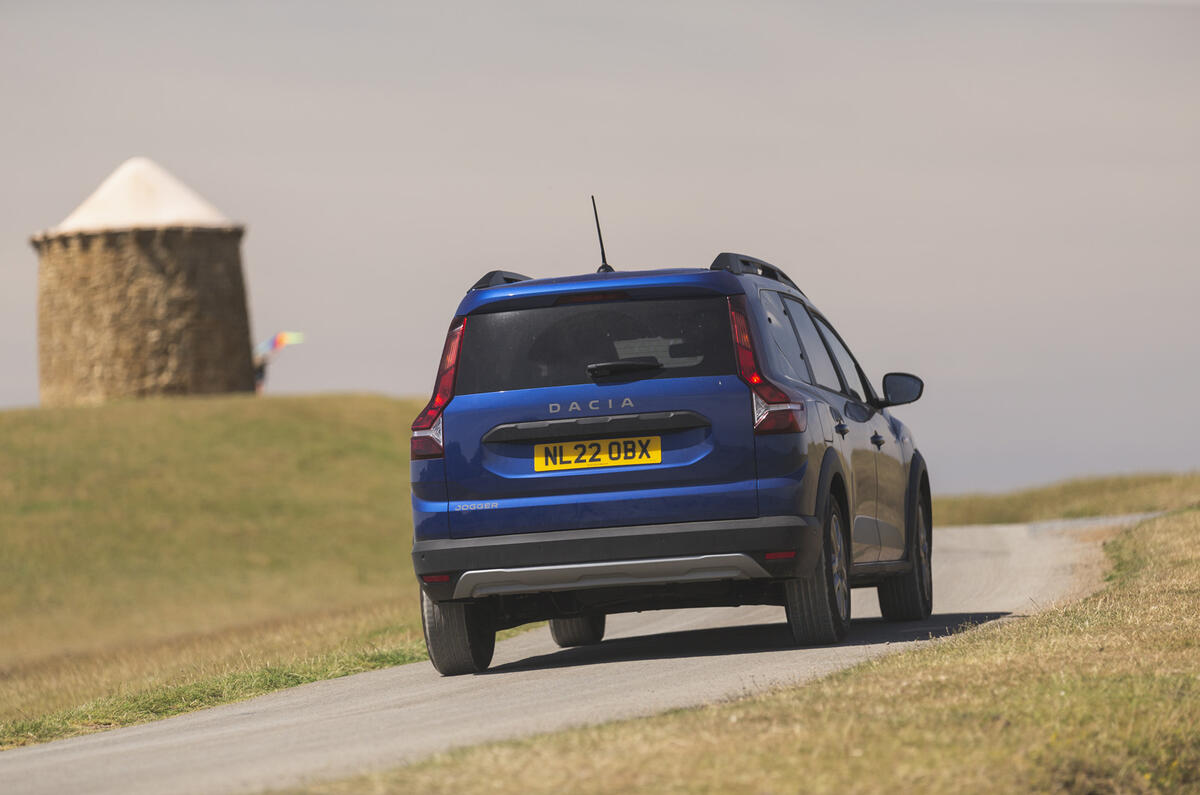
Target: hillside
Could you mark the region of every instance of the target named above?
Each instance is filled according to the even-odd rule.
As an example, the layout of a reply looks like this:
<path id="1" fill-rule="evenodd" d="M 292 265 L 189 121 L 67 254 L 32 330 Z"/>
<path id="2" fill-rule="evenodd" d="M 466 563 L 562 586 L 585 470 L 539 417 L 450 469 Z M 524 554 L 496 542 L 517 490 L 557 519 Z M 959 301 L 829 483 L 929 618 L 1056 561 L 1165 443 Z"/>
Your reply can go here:
<path id="1" fill-rule="evenodd" d="M 934 524 L 942 526 L 965 524 L 1012 523 L 1054 519 L 1146 513 L 1200 506 L 1200 471 L 1188 473 L 1154 473 L 1073 479 L 1034 488 L 1002 494 L 973 494 L 933 497 Z"/>
<path id="2" fill-rule="evenodd" d="M 201 678 L 344 648 L 348 638 L 364 638 L 358 646 L 420 641 L 419 615 L 408 553 L 412 533 L 408 501 L 407 426 L 419 407 L 415 402 L 368 396 L 258 398 L 242 396 L 139 401 L 95 407 L 0 412 L 0 658 L 0 721 L 68 706 L 112 691 Z"/>

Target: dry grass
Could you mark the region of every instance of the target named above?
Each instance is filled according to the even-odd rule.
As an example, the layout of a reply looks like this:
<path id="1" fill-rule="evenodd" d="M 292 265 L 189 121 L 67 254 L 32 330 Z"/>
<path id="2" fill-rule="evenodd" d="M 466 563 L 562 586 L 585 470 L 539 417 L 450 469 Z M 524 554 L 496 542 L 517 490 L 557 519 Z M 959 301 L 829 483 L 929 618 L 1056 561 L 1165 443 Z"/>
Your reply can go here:
<path id="1" fill-rule="evenodd" d="M 1084 793 L 1200 792 L 1200 547 L 1200 512 L 1191 511 L 1148 521 L 1106 546 L 1115 567 L 1109 586 L 1093 597 L 1016 622 L 987 625 L 908 652 L 870 662 L 813 684 L 710 707 L 463 750 L 397 771 L 312 787 L 311 792 L 727 792 L 1021 792 L 1053 790 Z"/>
<path id="2" fill-rule="evenodd" d="M 407 547 L 411 541 L 406 430 L 417 404 L 367 396 L 263 399 L 235 397 L 143 401 L 83 409 L 0 412 L 0 701 L 0 747 L 158 717 L 303 681 L 422 658 L 419 615 Z"/>
<path id="3" fill-rule="evenodd" d="M 935 497 L 933 503 L 934 522 L 942 526 L 966 524 L 1011 523 L 1051 519 L 1133 514 L 1200 506 L 1200 472 L 1179 474 L 1149 474 L 1077 479 L 1032 489 L 1004 494 L 975 494 Z"/>

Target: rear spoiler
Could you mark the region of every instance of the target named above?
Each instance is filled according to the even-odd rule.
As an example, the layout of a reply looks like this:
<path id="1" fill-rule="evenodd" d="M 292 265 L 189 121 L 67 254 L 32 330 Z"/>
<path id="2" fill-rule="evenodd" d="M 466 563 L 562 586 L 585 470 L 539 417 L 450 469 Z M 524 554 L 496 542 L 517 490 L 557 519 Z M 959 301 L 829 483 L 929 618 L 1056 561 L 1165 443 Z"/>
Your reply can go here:
<path id="1" fill-rule="evenodd" d="M 710 266 L 710 270 L 724 270 L 737 275 L 749 274 L 769 278 L 789 286 L 804 295 L 803 291 L 779 268 L 761 260 L 749 256 L 726 252 L 718 255 Z"/>
<path id="2" fill-rule="evenodd" d="M 531 277 L 512 272 L 498 270 L 494 270 L 487 273 L 476 282 L 470 289 L 471 291 L 485 289 L 493 287 L 502 286 L 522 281 L 530 280 Z"/>

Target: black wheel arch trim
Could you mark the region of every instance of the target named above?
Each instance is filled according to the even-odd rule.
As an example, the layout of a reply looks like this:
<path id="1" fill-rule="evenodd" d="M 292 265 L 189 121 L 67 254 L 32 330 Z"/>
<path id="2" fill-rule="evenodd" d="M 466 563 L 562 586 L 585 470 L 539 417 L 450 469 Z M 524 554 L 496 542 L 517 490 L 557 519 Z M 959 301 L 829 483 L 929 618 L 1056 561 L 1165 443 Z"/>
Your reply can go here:
<path id="1" fill-rule="evenodd" d="M 905 512 L 905 561 L 912 561 L 912 554 L 911 539 L 913 534 L 911 530 L 911 522 L 916 515 L 918 505 L 917 501 L 921 499 L 920 488 L 922 474 L 928 479 L 927 467 L 923 458 L 919 451 L 914 450 L 910 464 L 909 479 L 908 487 L 906 491 Z M 929 510 L 929 520 L 932 525 L 932 511 Z"/>
<path id="2" fill-rule="evenodd" d="M 816 495 L 815 516 L 819 519 L 824 516 L 826 504 L 831 492 L 832 481 L 835 475 L 840 476 L 845 490 L 846 508 L 849 512 L 849 506 L 853 504 L 852 495 L 852 486 L 845 474 L 839 456 L 833 448 L 829 447 L 822 459 Z"/>

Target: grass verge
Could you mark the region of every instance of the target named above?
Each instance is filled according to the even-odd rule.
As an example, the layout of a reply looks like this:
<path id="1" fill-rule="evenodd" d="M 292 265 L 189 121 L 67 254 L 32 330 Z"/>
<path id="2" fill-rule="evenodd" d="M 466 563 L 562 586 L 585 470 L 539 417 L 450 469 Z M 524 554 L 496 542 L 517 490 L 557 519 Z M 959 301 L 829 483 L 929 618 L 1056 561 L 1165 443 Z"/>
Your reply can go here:
<path id="1" fill-rule="evenodd" d="M 1146 513 L 1200 506 L 1200 471 L 1191 473 L 1131 475 L 1078 479 L 1011 493 L 999 494 L 975 494 L 933 497 L 934 525 L 944 526 L 966 524 L 1012 523 L 1054 519 Z"/>
<path id="2" fill-rule="evenodd" d="M 120 687 L 114 693 L 71 708 L 32 717 L 15 719 L 0 725 L 0 748 L 40 742 L 159 719 L 211 706 L 237 701 L 298 685 L 426 659 L 424 644 L 418 639 L 378 646 L 358 638 L 345 642 L 342 649 L 306 657 L 296 655 L 266 662 L 229 666 L 224 673 L 167 677 L 153 686 L 133 691 Z"/>
<path id="3" fill-rule="evenodd" d="M 294 686 L 424 660 L 428 658 L 419 625 L 414 629 L 403 610 L 391 605 L 304 618 L 164 643 L 159 648 L 125 649 L 104 659 L 85 658 L 73 664 L 78 667 L 92 665 L 98 669 L 75 677 L 90 683 L 103 676 L 128 676 L 135 660 L 140 660 L 141 676 L 114 681 L 103 696 L 68 708 L 35 715 L 21 715 L 0 724 L 0 749 L 48 741 L 161 719 L 207 707 L 239 701 Z M 53 688 L 64 677 L 60 671 L 40 671 L 45 687 Z M 499 633 L 500 638 L 511 637 L 529 626 Z M 228 650 L 238 649 L 231 658 Z"/>
<path id="4" fill-rule="evenodd" d="M 1196 791 L 1200 788 L 1200 595 L 1200 511 L 1192 510 L 1157 518 L 1123 533 L 1105 547 L 1114 565 L 1106 588 L 1085 600 L 1016 622 L 990 624 L 908 652 L 875 660 L 815 683 L 713 706 L 458 751 L 396 771 L 314 786 L 308 793 L 489 791 L 494 793 L 663 791 L 672 792 L 895 792 L 1029 791 L 1112 792 Z"/>

